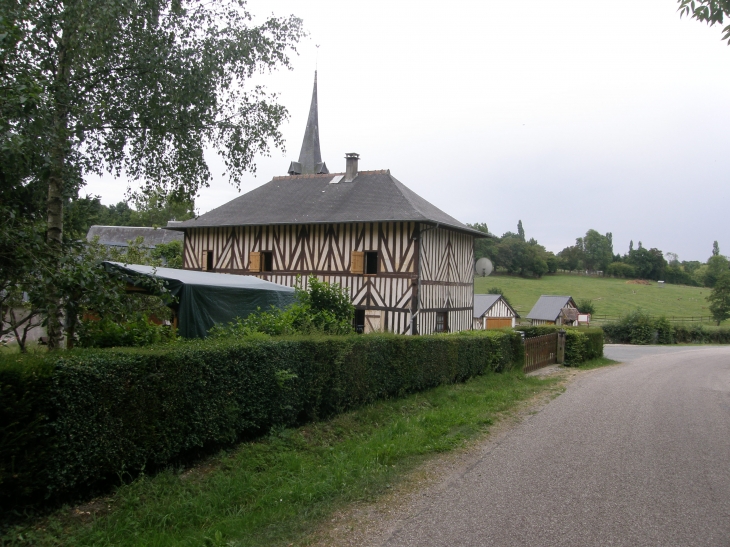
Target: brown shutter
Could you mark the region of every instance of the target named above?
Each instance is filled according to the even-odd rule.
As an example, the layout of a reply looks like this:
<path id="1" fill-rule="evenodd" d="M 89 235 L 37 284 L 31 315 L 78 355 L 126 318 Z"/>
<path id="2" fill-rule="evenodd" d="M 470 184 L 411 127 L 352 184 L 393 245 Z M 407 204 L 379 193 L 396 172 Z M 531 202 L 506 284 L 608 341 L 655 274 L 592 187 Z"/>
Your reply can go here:
<path id="1" fill-rule="evenodd" d="M 351 273 L 356 274 L 364 274 L 364 252 L 352 251 L 351 256 Z"/>
<path id="2" fill-rule="evenodd" d="M 205 250 L 203 250 L 201 254 L 201 267 L 203 271 L 207 271 L 208 255 L 209 251 Z"/>
<path id="3" fill-rule="evenodd" d="M 254 272 L 261 272 L 261 252 L 249 252 L 249 271 Z"/>

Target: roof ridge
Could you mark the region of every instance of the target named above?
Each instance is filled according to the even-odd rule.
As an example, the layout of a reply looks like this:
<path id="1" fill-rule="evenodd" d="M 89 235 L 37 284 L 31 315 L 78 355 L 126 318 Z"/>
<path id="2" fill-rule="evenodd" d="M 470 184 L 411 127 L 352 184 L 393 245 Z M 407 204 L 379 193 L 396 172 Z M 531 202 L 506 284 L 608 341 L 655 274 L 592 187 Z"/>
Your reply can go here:
<path id="1" fill-rule="evenodd" d="M 284 180 L 313 179 L 320 178 L 332 178 L 341 175 L 345 175 L 344 171 L 339 173 L 315 174 L 289 175 L 287 176 L 276 176 L 271 179 L 275 181 Z M 363 175 L 382 174 L 390 174 L 390 169 L 383 169 L 381 170 L 372 170 L 358 171 L 358 175 L 363 174 Z"/>

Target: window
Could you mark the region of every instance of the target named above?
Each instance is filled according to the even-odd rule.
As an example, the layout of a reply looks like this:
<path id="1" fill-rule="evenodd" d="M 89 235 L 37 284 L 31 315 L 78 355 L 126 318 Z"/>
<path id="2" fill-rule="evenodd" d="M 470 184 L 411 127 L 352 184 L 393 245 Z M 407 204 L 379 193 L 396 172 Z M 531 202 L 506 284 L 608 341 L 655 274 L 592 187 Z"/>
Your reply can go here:
<path id="1" fill-rule="evenodd" d="M 357 334 L 361 334 L 364 332 L 365 320 L 365 310 L 361 309 L 356 309 L 353 322 L 353 326 Z"/>
<path id="2" fill-rule="evenodd" d="M 273 271 L 273 253 L 269 251 L 264 251 L 266 252 L 261 252 L 261 272 L 269 272 Z"/>
<path id="3" fill-rule="evenodd" d="M 374 275 L 378 273 L 378 251 L 368 251 L 364 253 L 364 260 L 364 273 L 367 275 Z"/>
<path id="4" fill-rule="evenodd" d="M 436 325 L 435 332 L 440 333 L 444 333 L 448 332 L 448 312 L 436 312 Z"/>
<path id="5" fill-rule="evenodd" d="M 213 260 L 214 256 L 213 255 L 213 251 L 207 250 L 202 251 L 201 266 L 202 271 L 212 271 L 214 264 Z"/>

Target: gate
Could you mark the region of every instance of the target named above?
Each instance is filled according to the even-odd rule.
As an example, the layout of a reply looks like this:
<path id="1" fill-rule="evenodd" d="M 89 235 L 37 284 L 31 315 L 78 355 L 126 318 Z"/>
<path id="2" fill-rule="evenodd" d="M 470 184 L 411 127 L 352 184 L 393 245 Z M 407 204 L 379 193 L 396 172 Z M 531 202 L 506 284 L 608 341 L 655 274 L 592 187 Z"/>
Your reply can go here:
<path id="1" fill-rule="evenodd" d="M 524 343 L 525 353 L 524 373 L 528 373 L 538 369 L 549 365 L 563 362 L 564 349 L 565 345 L 565 336 L 564 331 L 560 331 L 551 334 L 538 336 L 525 339 Z"/>

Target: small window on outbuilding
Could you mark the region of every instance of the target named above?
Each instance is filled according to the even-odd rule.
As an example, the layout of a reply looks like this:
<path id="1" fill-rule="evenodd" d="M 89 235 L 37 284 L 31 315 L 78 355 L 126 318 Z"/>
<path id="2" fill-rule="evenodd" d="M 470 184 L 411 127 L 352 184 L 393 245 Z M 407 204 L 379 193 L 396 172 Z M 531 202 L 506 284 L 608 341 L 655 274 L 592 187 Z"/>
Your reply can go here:
<path id="1" fill-rule="evenodd" d="M 366 251 L 364 254 L 364 263 L 364 273 L 367 275 L 374 275 L 378 273 L 378 251 Z"/>
<path id="2" fill-rule="evenodd" d="M 269 272 L 273 271 L 273 252 L 269 251 L 262 251 L 261 254 L 261 272 Z"/>
<path id="3" fill-rule="evenodd" d="M 444 333 L 448 332 L 448 312 L 436 312 L 436 321 L 435 332 L 440 333 Z"/>

